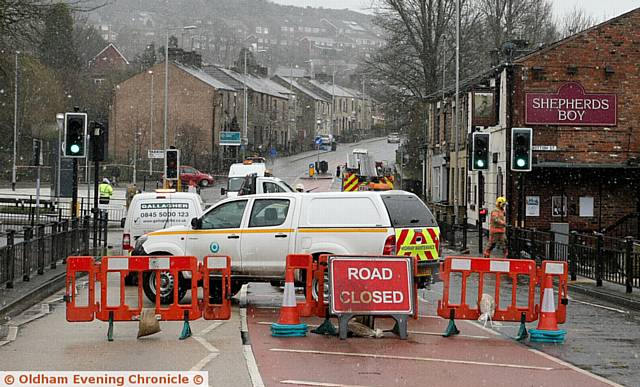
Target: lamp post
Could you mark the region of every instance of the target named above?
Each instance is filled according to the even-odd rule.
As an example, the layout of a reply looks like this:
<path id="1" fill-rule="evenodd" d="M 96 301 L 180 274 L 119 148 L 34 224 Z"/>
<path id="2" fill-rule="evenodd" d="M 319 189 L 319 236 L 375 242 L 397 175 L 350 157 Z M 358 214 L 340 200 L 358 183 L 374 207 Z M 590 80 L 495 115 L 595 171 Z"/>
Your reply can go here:
<path id="1" fill-rule="evenodd" d="M 19 61 L 19 57 L 20 51 L 15 51 L 15 68 L 14 101 L 14 122 L 13 145 L 12 172 L 12 191 L 15 191 L 16 187 L 16 176 L 17 168 L 16 164 L 17 150 L 17 136 L 18 114 L 18 81 Z"/>
<path id="2" fill-rule="evenodd" d="M 62 132 L 64 127 L 64 113 L 56 113 L 56 120 L 58 131 L 58 140 L 57 157 L 56 194 L 56 204 L 59 205 L 60 197 L 60 187 L 61 165 L 61 154 L 62 150 L 61 141 Z"/>
<path id="3" fill-rule="evenodd" d="M 152 70 L 147 71 L 151 75 L 150 90 L 150 131 L 149 150 L 153 150 L 153 131 L 154 109 L 154 74 Z M 153 173 L 153 159 L 149 157 L 149 175 L 151 176 Z"/>
<path id="4" fill-rule="evenodd" d="M 243 59 L 244 64 L 243 89 L 243 129 L 241 143 L 242 156 L 242 160 L 246 159 L 245 158 L 245 149 L 248 144 L 247 135 L 248 137 L 248 117 L 247 119 L 248 110 L 247 103 L 248 105 L 247 90 L 246 82 L 247 72 L 247 50 L 245 47 L 244 52 L 244 61 Z"/>
<path id="5" fill-rule="evenodd" d="M 453 190 L 454 196 L 454 218 L 453 223 L 455 227 L 458 221 L 459 203 L 459 182 L 460 178 L 459 167 L 459 94 L 459 71 L 460 49 L 460 0 L 456 0 L 456 72 L 455 117 L 454 123 L 455 135 L 455 147 L 454 145 L 455 157 L 454 184 Z M 454 229 L 454 237 L 455 235 L 455 228 Z"/>

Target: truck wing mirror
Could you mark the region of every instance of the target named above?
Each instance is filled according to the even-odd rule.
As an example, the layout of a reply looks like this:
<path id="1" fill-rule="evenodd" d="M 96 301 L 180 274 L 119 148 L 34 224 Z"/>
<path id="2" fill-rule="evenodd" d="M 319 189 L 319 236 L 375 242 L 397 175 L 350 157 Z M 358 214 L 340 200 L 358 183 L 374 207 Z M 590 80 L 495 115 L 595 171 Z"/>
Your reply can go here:
<path id="1" fill-rule="evenodd" d="M 224 187 L 221 187 L 220 192 L 222 196 L 226 195 L 227 191 Z"/>
<path id="2" fill-rule="evenodd" d="M 123 228 L 125 227 L 126 218 L 121 218 L 120 227 Z"/>
<path id="3" fill-rule="evenodd" d="M 192 217 L 191 222 L 192 229 L 196 230 L 201 228 L 202 224 L 201 220 L 198 218 L 193 218 Z"/>

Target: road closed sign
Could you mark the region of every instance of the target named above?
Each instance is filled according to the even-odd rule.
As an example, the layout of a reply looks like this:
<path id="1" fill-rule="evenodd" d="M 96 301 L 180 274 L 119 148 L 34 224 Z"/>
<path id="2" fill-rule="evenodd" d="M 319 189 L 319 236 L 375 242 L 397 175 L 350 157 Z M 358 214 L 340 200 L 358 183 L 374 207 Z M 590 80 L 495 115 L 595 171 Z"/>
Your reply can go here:
<path id="1" fill-rule="evenodd" d="M 329 270 L 330 302 L 332 314 L 379 315 L 412 314 L 414 310 L 413 273 L 412 257 L 375 257 L 331 256 L 329 260 Z"/>

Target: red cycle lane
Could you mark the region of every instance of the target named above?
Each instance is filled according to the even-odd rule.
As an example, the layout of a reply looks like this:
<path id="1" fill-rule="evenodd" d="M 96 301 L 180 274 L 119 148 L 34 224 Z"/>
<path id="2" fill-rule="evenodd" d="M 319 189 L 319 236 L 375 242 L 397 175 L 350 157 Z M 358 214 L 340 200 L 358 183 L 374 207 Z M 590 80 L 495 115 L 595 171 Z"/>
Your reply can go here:
<path id="1" fill-rule="evenodd" d="M 302 338 L 285 338 L 271 337 L 270 324 L 278 319 L 278 308 L 262 308 L 250 307 L 247 314 L 251 344 L 265 386 L 305 385 L 316 386 L 486 386 L 604 386 L 612 383 L 536 351 L 507 338 L 496 335 L 474 324 L 464 321 L 457 322 L 462 333 L 456 337 L 444 338 L 439 335 L 446 329 L 447 321 L 437 317 L 426 316 L 409 322 L 409 340 L 400 340 L 389 332 L 381 339 L 365 338 L 349 338 L 343 341 L 337 338 L 312 334 Z M 377 319 L 376 327 L 390 329 L 394 323 L 388 319 Z M 313 327 L 323 321 L 318 318 L 307 318 L 302 320 Z"/>

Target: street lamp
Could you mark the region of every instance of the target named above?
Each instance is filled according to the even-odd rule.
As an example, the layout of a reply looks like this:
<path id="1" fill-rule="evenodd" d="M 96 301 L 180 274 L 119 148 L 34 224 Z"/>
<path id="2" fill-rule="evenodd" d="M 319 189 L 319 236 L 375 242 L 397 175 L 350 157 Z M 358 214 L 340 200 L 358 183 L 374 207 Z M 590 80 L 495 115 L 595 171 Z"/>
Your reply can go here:
<path id="1" fill-rule="evenodd" d="M 244 47 L 243 50 L 244 54 L 243 56 L 244 61 L 243 65 L 244 69 L 243 84 L 244 103 L 243 121 L 243 130 L 241 142 L 242 156 L 243 161 L 245 157 L 245 149 L 248 144 L 248 101 L 246 81 L 247 75 L 247 54 L 248 48 Z M 267 50 L 256 50 L 256 53 L 264 52 Z"/>
<path id="2" fill-rule="evenodd" d="M 58 169 L 57 167 L 56 186 L 56 204 L 59 205 L 60 195 L 61 158 L 61 149 L 62 151 L 61 137 L 64 126 L 64 113 L 56 113 L 56 120 L 58 131 L 58 138 L 57 159 L 57 163 Z"/>
<path id="3" fill-rule="evenodd" d="M 15 78 L 14 91 L 15 89 L 14 98 L 14 125 L 13 142 L 12 177 L 12 191 L 15 191 L 16 187 L 16 176 L 17 168 L 16 164 L 17 150 L 17 133 L 18 111 L 18 85 L 19 57 L 20 51 L 15 51 Z"/>
<path id="4" fill-rule="evenodd" d="M 151 77 L 150 88 L 150 133 L 149 150 L 153 150 L 153 130 L 154 108 L 154 74 L 152 70 L 149 70 L 148 73 Z M 151 176 L 153 173 L 153 159 L 149 157 L 149 175 Z"/>

